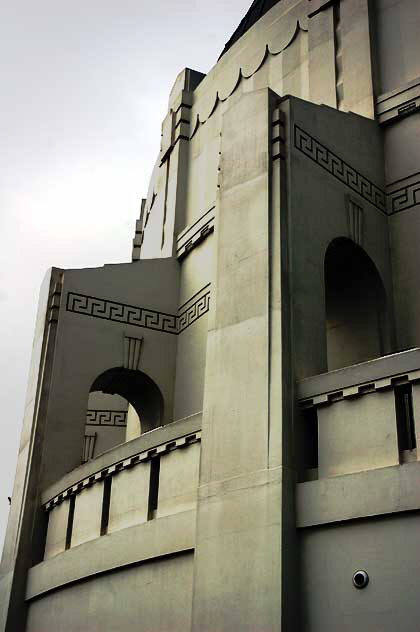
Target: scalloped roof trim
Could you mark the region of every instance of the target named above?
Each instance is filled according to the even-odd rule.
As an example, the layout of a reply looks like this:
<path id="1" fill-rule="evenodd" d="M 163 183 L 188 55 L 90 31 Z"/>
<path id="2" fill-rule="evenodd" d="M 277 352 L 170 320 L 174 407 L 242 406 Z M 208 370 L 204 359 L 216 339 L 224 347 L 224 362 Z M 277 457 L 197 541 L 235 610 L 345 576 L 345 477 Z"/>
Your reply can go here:
<path id="1" fill-rule="evenodd" d="M 230 48 L 198 86 L 195 91 L 196 99 L 192 109 L 190 140 L 195 135 L 200 126 L 204 124 L 215 112 L 220 102 L 224 102 L 236 91 L 242 80 L 250 79 L 254 75 L 262 68 L 269 56 L 277 56 L 290 46 L 301 31 L 308 32 L 307 3 L 303 0 L 298 3 L 292 4 L 294 0 L 289 0 L 291 5 L 287 6 L 287 0 L 283 3 L 278 3 L 269 11 Z M 145 210 L 147 220 L 159 194 L 157 179 L 161 166 L 158 157 L 150 178 Z M 252 40 L 261 37 L 264 33 L 266 42 L 265 47 L 259 46 L 257 51 L 252 53 Z M 207 90 L 210 94 L 206 95 L 206 84 L 212 81 L 219 86 Z M 239 64 L 239 55 L 248 52 L 248 57 Z M 273 12 L 281 12 L 273 20 Z"/>
<path id="2" fill-rule="evenodd" d="M 269 56 L 279 55 L 291 45 L 300 31 L 307 32 L 307 13 L 306 4 L 302 2 L 294 6 L 275 20 L 271 20 L 265 27 L 260 23 L 275 10 L 283 5 L 276 5 L 238 41 L 231 50 L 226 53 L 210 73 L 196 89 L 197 99 L 192 108 L 191 128 L 190 139 L 194 136 L 200 126 L 206 122 L 214 113 L 219 103 L 227 100 L 236 90 L 243 79 L 249 79 L 259 71 L 265 63 Z M 239 58 L 241 54 L 251 48 L 253 40 L 261 33 L 261 29 L 267 32 L 266 43 L 263 49 L 251 54 L 240 63 Z M 208 93 L 205 92 L 206 84 L 212 81 L 216 84 L 213 89 L 209 86 Z M 226 66 L 219 71 L 218 66 Z M 215 76 L 211 77 L 213 71 Z"/>

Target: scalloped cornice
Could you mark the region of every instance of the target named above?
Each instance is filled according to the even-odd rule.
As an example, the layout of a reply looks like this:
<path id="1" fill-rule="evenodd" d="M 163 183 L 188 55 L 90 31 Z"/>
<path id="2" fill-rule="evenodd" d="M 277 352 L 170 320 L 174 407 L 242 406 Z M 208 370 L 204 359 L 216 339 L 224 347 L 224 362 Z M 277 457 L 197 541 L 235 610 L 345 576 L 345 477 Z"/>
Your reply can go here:
<path id="1" fill-rule="evenodd" d="M 197 131 L 215 112 L 219 103 L 227 100 L 236 90 L 243 80 L 249 79 L 261 69 L 269 57 L 278 55 L 289 47 L 301 31 L 308 32 L 308 11 L 310 6 L 307 0 L 282 0 L 271 9 L 242 36 L 226 53 L 202 80 L 193 92 L 193 102 L 191 110 L 189 139 L 192 139 Z M 153 205 L 161 192 L 158 182 L 158 178 L 161 166 L 160 155 L 152 173 L 145 209 L 145 228 Z M 329 2 L 331 0 L 316 0 L 317 4 Z"/>
<path id="2" fill-rule="evenodd" d="M 216 110 L 219 103 L 227 100 L 236 90 L 243 79 L 249 79 L 262 68 L 269 56 L 275 56 L 283 52 L 294 40 L 300 31 L 307 31 L 307 20 L 308 6 L 306 0 L 297 3 L 293 0 L 285 1 L 277 4 L 269 11 L 248 31 L 232 46 L 194 91 L 194 102 L 191 115 L 191 130 L 190 139 L 194 136 L 198 128 L 208 120 Z"/>

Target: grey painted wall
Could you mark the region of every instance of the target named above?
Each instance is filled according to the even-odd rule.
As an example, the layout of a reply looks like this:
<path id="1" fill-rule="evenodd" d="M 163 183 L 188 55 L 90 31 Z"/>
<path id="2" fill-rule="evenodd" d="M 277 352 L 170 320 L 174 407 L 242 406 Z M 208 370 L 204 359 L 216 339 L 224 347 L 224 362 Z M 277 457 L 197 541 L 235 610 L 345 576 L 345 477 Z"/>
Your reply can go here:
<path id="1" fill-rule="evenodd" d="M 21 493 L 24 521 L 15 507 L 3 569 L 3 629 L 25 628 L 23 601 L 27 581 L 28 629 L 79 630 L 85 621 L 94 629 L 134 626 L 200 630 L 321 630 L 376 626 L 391 630 L 406 612 L 409 626 L 419 613 L 414 589 L 408 585 L 416 570 L 417 513 L 419 500 L 411 488 L 420 471 L 417 449 L 401 450 L 394 389 L 399 383 L 409 387 L 420 379 L 417 352 L 386 357 L 322 376 L 328 369 L 365 359 L 364 355 L 341 354 L 335 364 L 328 361 L 324 263 L 328 247 L 336 238 L 351 240 L 369 256 L 385 289 L 387 311 L 375 332 L 382 340 L 367 355 L 395 353 L 404 345 L 418 345 L 416 220 L 418 159 L 417 113 L 400 109 L 416 89 L 413 66 L 416 43 L 410 39 L 400 92 L 383 94 L 396 82 L 377 61 L 393 11 L 363 0 L 339 2 L 284 0 L 271 9 L 206 76 L 185 68 L 176 79 L 162 126 L 162 144 L 137 227 L 132 264 L 65 272 L 60 290 L 45 294 L 51 322 L 39 331 L 48 372 L 33 384 L 42 412 L 35 412 L 35 442 L 26 428 L 16 489 Z M 125 340 L 142 334 L 139 366 L 158 386 L 164 398 L 162 426 L 79 467 L 89 389 L 99 373 L 127 364 Z M 296 408 L 301 379 L 311 377 L 322 389 L 303 397 L 299 405 L 316 409 L 318 466 L 307 479 L 301 476 L 296 423 L 305 437 L 305 421 Z M 373 575 L 368 588 L 359 592 L 350 584 L 356 563 Z M 416 17 L 416 6 L 402 1 L 399 13 L 404 34 Z M 51 512 L 45 561 L 39 561 L 45 520 L 42 505 Z M 409 398 L 404 423 L 419 425 L 415 387 L 412 418 Z M 150 503 L 157 467 L 160 462 L 160 484 L 155 505 Z M 202 434 L 186 431 L 202 409 Z M 357 323 L 372 335 L 373 326 L 362 314 Z M 374 496 L 387 486 L 391 489 L 381 505 Z M 401 591 L 390 594 L 392 577 L 400 579 Z M 124 608 L 115 605 L 117 586 L 124 595 Z M 71 526 L 74 536 L 70 548 L 63 533 Z M 33 532 L 40 539 L 35 560 Z M 349 333 L 348 345 L 361 346 Z M 60 622 L 56 613 L 63 611 L 69 616 Z M 139 606 L 146 612 L 138 622 Z M 70 502 L 75 504 L 72 525 Z"/>

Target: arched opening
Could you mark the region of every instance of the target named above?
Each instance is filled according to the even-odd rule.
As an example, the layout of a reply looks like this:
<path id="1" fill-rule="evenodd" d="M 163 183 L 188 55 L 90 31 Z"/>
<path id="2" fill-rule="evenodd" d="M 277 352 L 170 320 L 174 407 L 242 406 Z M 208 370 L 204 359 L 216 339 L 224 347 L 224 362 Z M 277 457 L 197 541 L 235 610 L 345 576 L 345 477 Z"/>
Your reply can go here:
<path id="1" fill-rule="evenodd" d="M 387 338 L 386 296 L 381 278 L 373 262 L 363 249 L 347 238 L 337 238 L 329 245 L 325 257 L 325 287 L 327 351 L 328 371 L 359 363 L 386 354 Z"/>
<path id="2" fill-rule="evenodd" d="M 163 415 L 163 397 L 158 387 L 152 379 L 140 371 L 133 370 L 117 367 L 106 371 L 96 378 L 90 389 L 86 419 L 85 438 L 83 453 L 83 461 L 89 460 L 121 443 L 132 439 L 160 426 Z"/>

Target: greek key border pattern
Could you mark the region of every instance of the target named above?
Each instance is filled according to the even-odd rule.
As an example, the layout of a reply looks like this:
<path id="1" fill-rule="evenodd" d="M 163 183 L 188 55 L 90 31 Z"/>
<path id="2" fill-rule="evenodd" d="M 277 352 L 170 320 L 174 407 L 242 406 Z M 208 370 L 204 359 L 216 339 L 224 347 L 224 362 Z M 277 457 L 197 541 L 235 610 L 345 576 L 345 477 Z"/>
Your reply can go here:
<path id="1" fill-rule="evenodd" d="M 386 214 L 386 199 L 384 191 L 378 187 L 354 168 L 321 143 L 302 128 L 295 124 L 294 129 L 294 138 L 295 146 L 299 151 L 351 189 L 382 212 Z"/>
<path id="2" fill-rule="evenodd" d="M 96 410 L 87 410 L 86 417 L 86 425 L 95 426 L 122 427 L 126 427 L 127 423 L 127 411 Z"/>
<path id="3" fill-rule="evenodd" d="M 183 305 L 177 318 L 178 334 L 183 332 L 191 325 L 209 311 L 210 307 L 210 283 Z"/>
<path id="4" fill-rule="evenodd" d="M 171 334 L 178 335 L 209 311 L 210 305 L 210 283 L 185 303 L 178 315 L 170 314 L 142 307 L 117 302 L 97 297 L 71 292 L 67 294 L 66 310 L 70 312 L 87 316 L 135 326 Z"/>
<path id="5" fill-rule="evenodd" d="M 390 192 L 387 195 L 390 215 L 402 211 L 407 210 L 415 206 L 420 205 L 420 180 Z"/>

